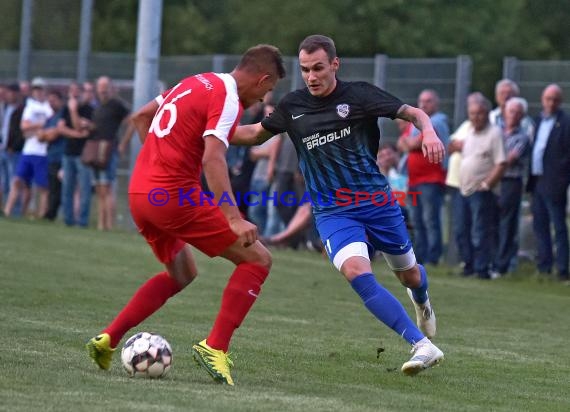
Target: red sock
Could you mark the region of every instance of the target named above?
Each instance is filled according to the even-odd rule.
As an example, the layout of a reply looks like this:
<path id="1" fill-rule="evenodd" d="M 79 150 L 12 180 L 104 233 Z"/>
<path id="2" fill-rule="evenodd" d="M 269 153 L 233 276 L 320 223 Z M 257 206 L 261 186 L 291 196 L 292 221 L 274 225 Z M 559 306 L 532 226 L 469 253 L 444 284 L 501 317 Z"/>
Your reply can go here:
<path id="1" fill-rule="evenodd" d="M 254 303 L 261 289 L 261 286 L 267 277 L 269 273 L 268 269 L 253 263 L 242 263 L 237 266 L 229 280 L 222 297 L 221 307 L 210 334 L 207 339 L 207 344 L 213 348 L 227 352 L 231 338 L 234 332 L 240 325 Z"/>
<path id="2" fill-rule="evenodd" d="M 173 296 L 181 290 L 181 288 L 177 281 L 168 275 L 167 272 L 161 272 L 156 275 L 144 283 L 136 292 L 131 299 L 107 328 L 102 333 L 108 333 L 111 337 L 111 347 L 115 348 L 126 332 L 139 324 L 159 309 L 169 298 Z"/>

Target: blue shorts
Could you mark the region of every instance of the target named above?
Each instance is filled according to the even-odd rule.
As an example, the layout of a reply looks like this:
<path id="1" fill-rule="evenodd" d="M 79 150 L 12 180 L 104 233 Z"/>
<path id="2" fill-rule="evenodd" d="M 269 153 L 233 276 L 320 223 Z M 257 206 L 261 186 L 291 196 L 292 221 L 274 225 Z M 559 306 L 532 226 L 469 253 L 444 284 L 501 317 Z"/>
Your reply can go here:
<path id="1" fill-rule="evenodd" d="M 315 216 L 317 229 L 331 261 L 340 269 L 335 261 L 335 257 L 339 251 L 349 244 L 356 243 L 366 244 L 368 251 L 368 256 L 373 255 L 376 250 L 392 256 L 404 255 L 409 253 L 413 254 L 411 242 L 399 204 L 378 206 L 371 204 L 345 210 L 340 209 L 332 214 L 322 214 Z"/>
<path id="2" fill-rule="evenodd" d="M 48 160 L 47 156 L 29 155 L 21 155 L 16 168 L 16 176 L 20 177 L 29 187 L 33 183 L 39 187 L 47 189 L 48 187 Z"/>

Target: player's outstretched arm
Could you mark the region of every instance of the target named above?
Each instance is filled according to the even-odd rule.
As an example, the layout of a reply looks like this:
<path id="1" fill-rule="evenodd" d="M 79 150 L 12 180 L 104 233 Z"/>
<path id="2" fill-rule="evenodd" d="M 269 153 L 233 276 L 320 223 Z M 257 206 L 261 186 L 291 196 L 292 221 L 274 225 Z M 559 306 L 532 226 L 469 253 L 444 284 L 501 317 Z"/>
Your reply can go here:
<path id="1" fill-rule="evenodd" d="M 424 155 L 432 163 L 439 163 L 443 160 L 445 153 L 445 148 L 435 131 L 428 115 L 420 109 L 404 104 L 399 110 L 396 117 L 412 122 L 417 129 L 422 133 L 422 150 Z"/>
<path id="2" fill-rule="evenodd" d="M 237 127 L 235 132 L 233 136 L 229 142 L 233 145 L 242 145 L 248 146 L 259 145 L 270 139 L 273 135 L 272 133 L 263 128 L 260 121 L 259 123 L 247 125 L 241 125 Z"/>

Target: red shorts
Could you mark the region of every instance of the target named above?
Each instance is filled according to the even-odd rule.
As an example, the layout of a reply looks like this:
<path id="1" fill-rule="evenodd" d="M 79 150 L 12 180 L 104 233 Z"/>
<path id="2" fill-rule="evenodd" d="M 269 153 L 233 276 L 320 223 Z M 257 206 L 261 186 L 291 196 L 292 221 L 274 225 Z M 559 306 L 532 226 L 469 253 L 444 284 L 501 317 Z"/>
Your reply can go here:
<path id="1" fill-rule="evenodd" d="M 231 229 L 225 217 L 218 206 L 206 204 L 200 204 L 196 201 L 196 206 L 187 204 L 179 205 L 177 199 L 171 198 L 167 204 L 160 206 L 153 205 L 150 201 L 147 194 L 129 194 L 129 201 L 132 217 L 139 231 L 151 247 L 158 260 L 163 263 L 170 263 L 187 242 L 191 245 L 211 257 L 219 255 L 239 238 Z"/>

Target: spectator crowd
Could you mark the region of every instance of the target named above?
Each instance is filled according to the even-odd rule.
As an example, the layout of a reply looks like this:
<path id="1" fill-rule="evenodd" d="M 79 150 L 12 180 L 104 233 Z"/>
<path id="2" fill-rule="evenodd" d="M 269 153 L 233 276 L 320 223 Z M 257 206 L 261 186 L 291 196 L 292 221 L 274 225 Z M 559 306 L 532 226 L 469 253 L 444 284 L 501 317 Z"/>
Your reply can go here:
<path id="1" fill-rule="evenodd" d="M 122 126 L 127 124 L 129 112 L 126 104 L 116 96 L 115 89 L 110 78 L 104 76 L 97 79 L 95 83 L 87 82 L 80 85 L 72 82 L 64 93 L 60 88 L 50 87 L 43 78 L 0 86 L 0 124 L 1 128 L 0 161 L 0 201 L 3 215 L 7 217 L 18 216 L 55 220 L 61 212 L 66 225 L 85 227 L 89 226 L 92 193 L 97 197 L 97 228 L 101 230 L 111 230 L 115 211 L 115 199 L 114 192 L 118 157 L 132 133 L 132 128 Z M 88 159 L 93 150 L 85 150 L 89 147 L 99 149 L 106 147 L 105 153 L 96 153 L 102 161 L 97 164 Z M 119 130 L 126 130 L 126 137 L 120 143 Z"/>

